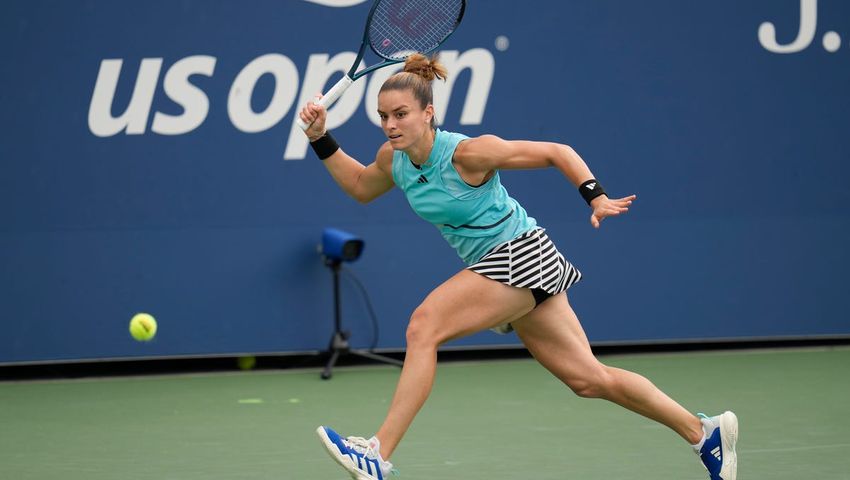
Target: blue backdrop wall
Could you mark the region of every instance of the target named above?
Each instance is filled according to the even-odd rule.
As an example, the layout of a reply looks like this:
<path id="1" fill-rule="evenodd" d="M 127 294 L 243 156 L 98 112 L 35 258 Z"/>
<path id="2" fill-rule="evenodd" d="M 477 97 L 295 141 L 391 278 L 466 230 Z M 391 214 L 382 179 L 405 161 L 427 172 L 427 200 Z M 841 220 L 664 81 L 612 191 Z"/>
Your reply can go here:
<path id="1" fill-rule="evenodd" d="M 332 328 L 331 278 L 315 251 L 323 227 L 332 225 L 362 236 L 367 242 L 363 258 L 349 266 L 371 294 L 380 323 L 380 348 L 403 348 L 407 317 L 428 291 L 463 266 L 434 228 L 415 217 L 397 190 L 364 207 L 340 192 L 292 123 L 297 106 L 336 80 L 353 59 L 369 4 L 357 0 L 269 1 L 202 0 L 86 1 L 10 0 L 0 6 L 0 258 L 0 363 L 128 357 L 306 351 L 325 348 Z M 848 175 L 850 171 L 850 4 L 841 0 L 649 1 L 603 0 L 538 1 L 533 8 L 512 0 L 470 0 L 464 24 L 445 46 L 443 58 L 453 77 L 437 89 L 436 107 L 445 130 L 568 143 L 580 152 L 611 193 L 639 195 L 630 214 L 591 229 L 588 210 L 572 186 L 554 170 L 503 172 L 503 182 L 586 276 L 570 295 L 592 342 L 629 342 L 850 334 L 846 307 L 850 235 Z M 355 84 L 332 111 L 331 124 L 347 152 L 369 163 L 383 138 L 375 115 L 376 90 L 391 71 L 382 71 Z M 343 278 L 344 325 L 355 330 L 354 345 L 370 345 L 372 333 L 365 305 L 348 277 Z M 138 311 L 152 312 L 160 322 L 160 333 L 151 344 L 135 344 L 126 332 L 128 319 Z M 486 332 L 453 344 L 459 346 L 515 344 L 518 339 Z"/>

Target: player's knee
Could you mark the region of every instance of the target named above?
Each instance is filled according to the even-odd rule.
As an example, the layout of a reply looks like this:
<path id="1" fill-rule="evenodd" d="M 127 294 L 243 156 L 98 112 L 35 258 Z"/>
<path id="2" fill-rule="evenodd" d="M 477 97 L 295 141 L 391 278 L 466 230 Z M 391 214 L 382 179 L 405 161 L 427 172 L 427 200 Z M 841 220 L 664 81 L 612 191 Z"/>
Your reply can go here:
<path id="1" fill-rule="evenodd" d="M 584 398 L 599 398 L 601 393 L 598 387 L 594 382 L 583 379 L 579 380 L 573 380 L 567 383 L 570 389 L 578 396 Z"/>
<path id="2" fill-rule="evenodd" d="M 436 332 L 433 311 L 427 305 L 421 305 L 412 313 L 407 329 L 406 334 L 407 348 L 414 348 L 421 347 L 434 348 L 439 344 L 439 339 Z"/>
<path id="3" fill-rule="evenodd" d="M 577 396 L 585 398 L 607 398 L 612 388 L 613 378 L 604 366 L 600 365 L 599 367 L 590 372 L 580 377 L 565 381 L 569 387 Z"/>

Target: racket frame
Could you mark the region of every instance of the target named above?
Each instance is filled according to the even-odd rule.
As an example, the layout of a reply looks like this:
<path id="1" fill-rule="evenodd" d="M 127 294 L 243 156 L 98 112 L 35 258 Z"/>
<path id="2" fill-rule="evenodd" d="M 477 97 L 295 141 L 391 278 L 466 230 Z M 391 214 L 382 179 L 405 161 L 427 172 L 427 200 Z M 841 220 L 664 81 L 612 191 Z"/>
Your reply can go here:
<path id="1" fill-rule="evenodd" d="M 326 108 L 330 107 L 348 88 L 353 82 L 373 71 L 384 67 L 404 62 L 407 57 L 400 59 L 390 59 L 376 50 L 369 40 L 369 32 L 374 14 L 382 0 L 375 0 L 371 7 L 366 22 L 361 45 L 356 58 L 348 72 L 324 95 L 313 103 Z M 425 55 L 439 48 L 454 32 L 462 21 L 465 12 L 467 0 L 461 0 L 461 8 L 452 30 L 447 33 L 442 40 L 426 52 L 417 52 Z M 365 54 L 367 45 L 377 55 L 382 58 L 382 62 L 365 68 L 361 70 L 357 70 Z M 310 125 L 302 121 L 300 116 L 296 115 L 296 122 L 302 130 L 306 130 Z"/>

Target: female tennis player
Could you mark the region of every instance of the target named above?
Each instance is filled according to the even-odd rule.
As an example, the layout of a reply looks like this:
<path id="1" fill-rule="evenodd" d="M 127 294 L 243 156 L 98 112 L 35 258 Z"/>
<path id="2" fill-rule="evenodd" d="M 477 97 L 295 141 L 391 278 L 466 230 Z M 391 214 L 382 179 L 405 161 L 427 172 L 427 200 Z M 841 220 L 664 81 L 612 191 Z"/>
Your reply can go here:
<path id="1" fill-rule="evenodd" d="M 592 210 L 589 223 L 597 229 L 604 219 L 626 213 L 636 197 L 609 198 L 584 161 L 570 146 L 554 143 L 504 140 L 490 134 L 475 138 L 435 129 L 431 81 L 446 78 L 446 69 L 433 58 L 413 54 L 405 63 L 404 70 L 391 76 L 379 90 L 378 112 L 387 141 L 379 148 L 375 161 L 366 167 L 344 152 L 325 128 L 325 109 L 310 102 L 300 112 L 311 145 L 339 186 L 354 199 L 366 204 L 398 185 L 417 214 L 436 226 L 468 266 L 431 292 L 411 315 L 406 333 L 406 356 L 397 388 L 383 424 L 371 438 L 344 437 L 324 425 L 316 430 L 329 454 L 356 479 L 384 479 L 394 468 L 388 461 L 430 393 L 435 376 L 438 346 L 448 341 L 490 328 L 504 333 L 513 329 L 537 361 L 581 397 L 606 399 L 669 427 L 694 447 L 713 480 L 735 480 L 736 472 L 737 417 L 730 411 L 714 417 L 694 416 L 639 374 L 604 365 L 595 358 L 579 320 L 569 304 L 565 290 L 582 278 L 580 272 L 560 254 L 545 232 L 500 183 L 499 169 L 556 168 L 577 188 Z"/>

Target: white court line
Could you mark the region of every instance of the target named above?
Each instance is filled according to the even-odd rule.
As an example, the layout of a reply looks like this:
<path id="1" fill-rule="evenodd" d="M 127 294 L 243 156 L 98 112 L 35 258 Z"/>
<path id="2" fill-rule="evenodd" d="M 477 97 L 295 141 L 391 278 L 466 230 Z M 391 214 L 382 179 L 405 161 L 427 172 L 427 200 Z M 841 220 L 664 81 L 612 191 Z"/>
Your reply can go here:
<path id="1" fill-rule="evenodd" d="M 743 453 L 747 454 L 754 453 L 763 453 L 786 452 L 829 449 L 836 448 L 843 448 L 850 447 L 850 443 L 845 443 L 842 444 L 815 445 L 811 446 L 789 447 L 785 448 L 763 449 L 747 450 L 739 451 L 738 454 Z"/>

